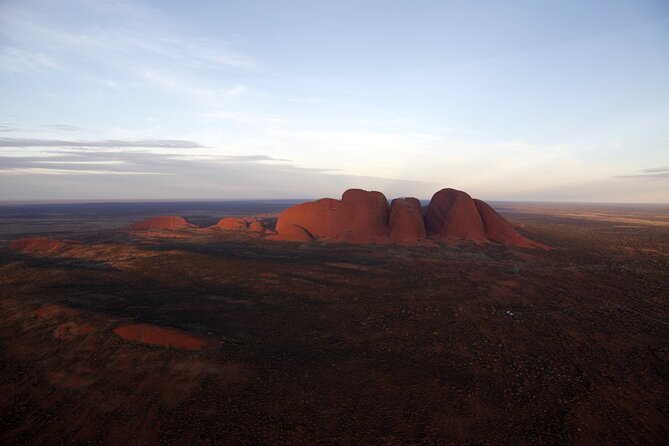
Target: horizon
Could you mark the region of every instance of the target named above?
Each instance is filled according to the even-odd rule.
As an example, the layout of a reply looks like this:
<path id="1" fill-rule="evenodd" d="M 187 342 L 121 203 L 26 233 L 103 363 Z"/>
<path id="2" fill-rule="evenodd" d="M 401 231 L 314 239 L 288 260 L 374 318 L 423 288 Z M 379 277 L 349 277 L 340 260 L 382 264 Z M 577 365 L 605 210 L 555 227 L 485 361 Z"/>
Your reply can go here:
<path id="1" fill-rule="evenodd" d="M 668 204 L 669 198 L 669 3 L 658 0 L 615 0 L 603 6 L 596 1 L 498 2 L 342 2 L 330 4 L 296 1 L 280 5 L 263 0 L 238 3 L 201 2 L 195 6 L 173 1 L 69 0 L 55 4 L 40 0 L 0 2 L 0 89 L 5 99 L 0 106 L 0 202 L 118 202 L 312 199 L 340 195 L 346 188 L 378 189 L 389 197 L 408 196 L 429 197 L 445 183 L 487 201 L 561 203 Z"/>
<path id="2" fill-rule="evenodd" d="M 0 200 L 0 206 L 43 205 L 111 204 L 166 203 L 205 203 L 228 202 L 282 202 L 293 203 L 313 201 L 323 198 L 342 199 L 333 196 L 328 197 L 307 197 L 285 198 L 196 198 L 172 199 L 168 198 L 152 199 L 123 198 L 113 199 L 73 199 L 51 200 Z M 601 205 L 624 206 L 669 206 L 669 202 L 643 202 L 587 201 L 561 201 L 527 200 L 488 199 L 477 197 L 471 198 L 477 198 L 489 203 L 497 203 L 534 204 L 539 205 L 543 204 L 570 205 Z M 431 198 L 427 197 L 413 197 L 422 202 L 429 202 Z M 408 198 L 408 196 L 386 197 L 389 202 L 396 198 Z"/>

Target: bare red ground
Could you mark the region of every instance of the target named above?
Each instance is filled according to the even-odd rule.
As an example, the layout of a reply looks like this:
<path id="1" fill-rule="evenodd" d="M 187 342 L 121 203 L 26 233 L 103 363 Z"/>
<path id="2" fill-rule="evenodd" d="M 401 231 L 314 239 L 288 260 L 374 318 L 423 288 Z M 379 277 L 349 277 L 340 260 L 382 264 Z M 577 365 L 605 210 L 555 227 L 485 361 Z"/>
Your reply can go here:
<path id="1" fill-rule="evenodd" d="M 48 317 L 56 315 L 74 316 L 78 314 L 76 310 L 59 305 L 45 305 L 35 310 L 35 315 L 42 317 Z"/>
<path id="2" fill-rule="evenodd" d="M 39 252 L 54 251 L 63 248 L 67 244 L 64 242 L 59 240 L 42 237 L 27 237 L 29 238 L 24 238 L 13 241 L 8 245 L 11 250 L 23 252 Z"/>
<path id="3" fill-rule="evenodd" d="M 187 350 L 198 350 L 204 347 L 207 343 L 207 339 L 199 336 L 173 329 L 149 324 L 132 324 L 115 328 L 113 332 L 125 340 L 143 343 L 153 345 L 174 347 Z"/>
<path id="4" fill-rule="evenodd" d="M 79 336 L 83 336 L 91 334 L 94 330 L 93 326 L 87 323 L 79 323 L 72 321 L 57 326 L 54 330 L 53 334 L 55 338 L 62 339 L 68 339 Z"/>
<path id="5" fill-rule="evenodd" d="M 664 297 L 669 286 L 669 232 L 665 226 L 621 227 L 619 222 L 579 220 L 510 211 L 508 215 L 531 238 L 558 248 L 553 250 L 510 250 L 496 243 L 444 245 L 431 250 L 393 245 L 375 246 L 270 243 L 212 231 L 188 231 L 189 238 L 155 240 L 156 244 L 137 246 L 138 239 L 128 232 L 109 232 L 76 248 L 79 263 L 71 248 L 55 253 L 18 256 L 0 248 L 0 443 L 33 445 L 60 444 L 199 444 L 572 445 L 664 445 L 668 444 L 669 309 Z M 159 326 L 189 327 L 215 341 L 198 351 L 121 340 L 113 331 L 120 320 L 143 320 Z M 53 305 L 78 308 L 72 316 Z M 82 335 L 77 327 L 92 326 L 92 331 Z"/>

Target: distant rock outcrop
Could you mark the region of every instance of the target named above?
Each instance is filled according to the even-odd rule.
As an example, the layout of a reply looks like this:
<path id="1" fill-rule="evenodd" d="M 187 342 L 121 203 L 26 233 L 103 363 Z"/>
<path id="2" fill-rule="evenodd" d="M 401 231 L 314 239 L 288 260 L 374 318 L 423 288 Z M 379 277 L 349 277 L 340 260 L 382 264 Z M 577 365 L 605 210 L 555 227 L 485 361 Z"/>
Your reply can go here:
<path id="1" fill-rule="evenodd" d="M 279 216 L 276 227 L 277 234 L 270 237 L 276 240 L 299 241 L 315 240 L 364 244 L 393 242 L 408 245 L 428 246 L 436 241 L 451 243 L 466 241 L 486 242 L 491 241 L 519 247 L 532 248 L 545 246 L 534 242 L 517 233 L 509 222 L 482 201 L 473 199 L 464 192 L 448 188 L 436 192 L 427 207 L 423 208 L 416 198 L 402 198 L 393 200 L 389 212 L 387 200 L 382 193 L 353 189 L 347 190 L 339 200 L 328 198 L 299 204 L 283 211 Z"/>
<path id="2" fill-rule="evenodd" d="M 192 227 L 196 227 L 196 225 L 192 224 L 182 217 L 178 216 L 156 216 L 133 224 L 128 228 L 131 230 L 152 230 L 175 229 L 182 229 Z"/>
<path id="3" fill-rule="evenodd" d="M 66 243 L 60 240 L 42 237 L 30 237 L 26 238 L 18 239 L 9 243 L 8 247 L 13 251 L 26 252 L 46 252 L 58 250 L 66 246 Z"/>
<path id="4" fill-rule="evenodd" d="M 228 217 L 220 219 L 215 225 L 211 227 L 227 231 L 244 231 L 258 233 L 262 232 L 266 229 L 261 221 L 252 217 Z"/>

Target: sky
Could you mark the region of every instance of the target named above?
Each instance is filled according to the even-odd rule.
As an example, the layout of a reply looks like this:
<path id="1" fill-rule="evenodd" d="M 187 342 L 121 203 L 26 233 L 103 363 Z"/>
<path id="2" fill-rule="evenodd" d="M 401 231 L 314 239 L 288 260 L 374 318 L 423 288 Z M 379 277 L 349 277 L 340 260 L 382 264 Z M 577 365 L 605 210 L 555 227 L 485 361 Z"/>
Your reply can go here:
<path id="1" fill-rule="evenodd" d="M 0 201 L 29 200 L 222 199 L 339 197 L 349 186 L 381 191 L 391 198 L 401 196 L 428 198 L 440 188 L 453 187 L 485 200 L 511 200 L 669 203 L 669 1 L 663 0 L 390 1 L 276 1 L 230 0 L 224 1 L 0 0 Z"/>

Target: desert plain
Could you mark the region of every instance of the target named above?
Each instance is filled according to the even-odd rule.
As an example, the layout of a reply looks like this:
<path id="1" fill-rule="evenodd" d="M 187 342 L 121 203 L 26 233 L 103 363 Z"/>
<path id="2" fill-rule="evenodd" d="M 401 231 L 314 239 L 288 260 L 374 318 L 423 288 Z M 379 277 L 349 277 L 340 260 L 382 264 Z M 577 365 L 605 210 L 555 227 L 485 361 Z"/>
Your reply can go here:
<path id="1" fill-rule="evenodd" d="M 433 246 L 361 245 L 276 241 L 257 235 L 207 228 L 222 217 L 257 215 L 271 228 L 277 214 L 295 201 L 231 201 L 217 202 L 0 205 L 0 439 L 5 444 L 51 445 L 56 444 L 290 444 L 597 445 L 668 444 L 669 436 L 669 206 L 532 203 L 491 203 L 522 235 L 553 249 L 526 249 L 494 243 L 437 244 Z M 176 230 L 128 231 L 128 226 L 144 217 L 177 214 L 200 226 Z M 10 250 L 10 241 L 31 236 L 47 237 L 63 242 L 38 249 Z"/>

